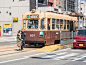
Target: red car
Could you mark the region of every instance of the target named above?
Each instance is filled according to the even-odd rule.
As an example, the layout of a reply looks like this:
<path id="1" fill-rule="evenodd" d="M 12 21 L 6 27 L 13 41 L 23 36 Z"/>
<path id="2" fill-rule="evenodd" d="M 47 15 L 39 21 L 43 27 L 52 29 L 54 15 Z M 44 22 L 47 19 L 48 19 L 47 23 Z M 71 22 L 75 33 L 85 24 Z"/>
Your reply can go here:
<path id="1" fill-rule="evenodd" d="M 73 44 L 73 48 L 82 47 L 86 47 L 86 29 L 78 29 L 75 34 Z"/>

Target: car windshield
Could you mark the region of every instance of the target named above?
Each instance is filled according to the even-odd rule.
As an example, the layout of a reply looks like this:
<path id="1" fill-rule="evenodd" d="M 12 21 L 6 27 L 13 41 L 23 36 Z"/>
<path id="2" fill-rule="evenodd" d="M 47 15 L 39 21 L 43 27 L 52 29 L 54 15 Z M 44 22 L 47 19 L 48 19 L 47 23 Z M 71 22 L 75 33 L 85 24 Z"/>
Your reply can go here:
<path id="1" fill-rule="evenodd" d="M 76 32 L 76 36 L 86 36 L 86 30 L 79 30 Z"/>

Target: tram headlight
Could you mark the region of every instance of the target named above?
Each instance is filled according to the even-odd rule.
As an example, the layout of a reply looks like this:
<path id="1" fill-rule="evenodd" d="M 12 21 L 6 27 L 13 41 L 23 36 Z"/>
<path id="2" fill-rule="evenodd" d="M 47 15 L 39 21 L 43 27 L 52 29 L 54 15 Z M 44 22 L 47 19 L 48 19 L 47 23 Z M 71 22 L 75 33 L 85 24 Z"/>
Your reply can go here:
<path id="1" fill-rule="evenodd" d="M 75 38 L 73 42 L 76 42 L 76 40 Z"/>

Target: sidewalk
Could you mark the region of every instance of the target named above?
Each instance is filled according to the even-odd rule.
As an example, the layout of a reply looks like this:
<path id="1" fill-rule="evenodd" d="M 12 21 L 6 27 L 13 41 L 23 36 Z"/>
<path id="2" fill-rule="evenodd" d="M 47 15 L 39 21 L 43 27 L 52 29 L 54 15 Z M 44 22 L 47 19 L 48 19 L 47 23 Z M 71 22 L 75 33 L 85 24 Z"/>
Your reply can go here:
<path id="1" fill-rule="evenodd" d="M 1 36 L 0 38 L 0 42 L 9 42 L 16 41 L 16 36 Z"/>

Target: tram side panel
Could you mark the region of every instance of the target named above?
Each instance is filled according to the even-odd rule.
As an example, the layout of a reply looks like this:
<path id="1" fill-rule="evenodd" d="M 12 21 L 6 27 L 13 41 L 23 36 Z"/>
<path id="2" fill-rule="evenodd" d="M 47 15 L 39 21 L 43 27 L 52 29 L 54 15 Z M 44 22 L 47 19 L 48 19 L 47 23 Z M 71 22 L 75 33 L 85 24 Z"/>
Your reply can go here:
<path id="1" fill-rule="evenodd" d="M 54 44 L 56 40 L 57 41 L 60 41 L 60 31 L 47 31 L 46 38 L 47 36 L 46 44 L 44 45 L 47 45 Z"/>
<path id="2" fill-rule="evenodd" d="M 46 38 L 45 31 L 43 31 L 44 33 L 44 37 L 41 35 L 39 36 L 40 31 L 24 31 L 25 34 L 26 32 L 25 42 L 32 43 L 30 44 L 35 43 L 40 43 L 38 44 L 42 43 L 40 44 L 46 43 L 46 39 L 45 36 Z"/>

